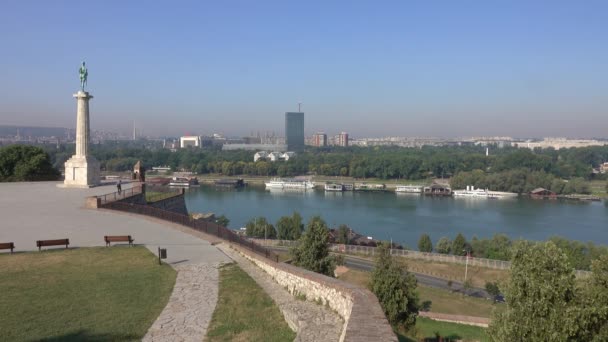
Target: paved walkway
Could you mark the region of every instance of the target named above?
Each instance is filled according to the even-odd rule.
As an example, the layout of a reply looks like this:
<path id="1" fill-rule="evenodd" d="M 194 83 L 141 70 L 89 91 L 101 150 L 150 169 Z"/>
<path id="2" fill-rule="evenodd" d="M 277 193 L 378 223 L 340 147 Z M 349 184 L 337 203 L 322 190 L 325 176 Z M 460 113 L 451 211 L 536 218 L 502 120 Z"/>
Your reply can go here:
<path id="1" fill-rule="evenodd" d="M 177 280 L 168 304 L 154 323 L 144 338 L 143 342 L 164 341 L 201 341 L 205 335 L 213 314 L 218 298 L 219 264 L 190 264 L 177 266 L 178 274 Z"/>
<path id="2" fill-rule="evenodd" d="M 36 240 L 70 238 L 70 247 L 105 246 L 104 235 L 132 235 L 136 244 L 143 244 L 156 255 L 159 245 L 167 249 L 168 257 L 167 262 L 171 264 L 196 263 L 215 263 L 228 261 L 227 257 L 208 242 L 175 228 L 169 223 L 140 216 L 113 211 L 84 209 L 85 197 L 108 193 L 117 190 L 114 185 L 103 186 L 89 189 L 68 189 L 55 187 L 58 182 L 37 182 L 35 183 L 0 183 L 0 242 L 14 242 L 17 251 L 37 250 Z M 123 189 L 130 187 L 130 184 L 124 184 Z"/>
<path id="3" fill-rule="evenodd" d="M 143 244 L 152 252 L 156 254 L 159 246 L 167 249 L 168 257 L 166 261 L 178 270 L 178 278 L 168 304 L 145 337 L 146 341 L 199 341 L 203 340 L 217 301 L 218 285 L 218 264 L 231 261 L 228 257 L 209 242 L 189 234 L 183 229 L 169 223 L 136 215 L 104 210 L 94 210 L 84 209 L 85 197 L 114 192 L 115 185 L 102 186 L 89 189 L 73 189 L 57 188 L 58 182 L 39 182 L 35 183 L 0 183 L 0 242 L 15 242 L 16 252 L 37 250 L 36 240 L 70 238 L 70 247 L 105 246 L 103 235 L 132 235 L 136 244 Z M 124 184 L 123 190 L 131 186 Z"/>
<path id="4" fill-rule="evenodd" d="M 281 311 L 290 327 L 297 332 L 296 341 L 312 341 L 339 341 L 343 326 L 343 320 L 338 314 L 321 305 L 308 301 L 298 300 L 284 288 L 272 279 L 268 274 L 225 244 L 223 243 L 218 247 L 234 260 L 247 273 L 255 280 L 274 301 Z"/>

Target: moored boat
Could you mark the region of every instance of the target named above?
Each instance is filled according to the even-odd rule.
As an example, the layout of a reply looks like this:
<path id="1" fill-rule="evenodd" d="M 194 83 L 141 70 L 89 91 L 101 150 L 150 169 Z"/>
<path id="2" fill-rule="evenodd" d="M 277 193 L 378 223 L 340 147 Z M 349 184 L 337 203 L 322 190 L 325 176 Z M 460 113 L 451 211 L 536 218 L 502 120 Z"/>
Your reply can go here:
<path id="1" fill-rule="evenodd" d="M 326 183 L 324 186 L 324 190 L 327 191 L 332 191 L 339 192 L 344 191 L 344 187 L 342 184 L 330 183 Z"/>
<path id="2" fill-rule="evenodd" d="M 199 182 L 197 178 L 196 177 L 192 178 L 178 177 L 173 177 L 169 183 L 169 186 L 180 187 L 194 187 L 199 186 Z"/>
<path id="3" fill-rule="evenodd" d="M 301 189 L 305 190 L 314 188 L 314 183 L 309 180 L 293 179 L 287 179 L 275 178 L 265 183 L 266 188 L 273 189 Z"/>
<path id="4" fill-rule="evenodd" d="M 415 185 L 397 185 L 395 189 L 395 192 L 402 193 L 415 193 L 419 194 L 423 192 L 422 191 L 423 187 Z"/>

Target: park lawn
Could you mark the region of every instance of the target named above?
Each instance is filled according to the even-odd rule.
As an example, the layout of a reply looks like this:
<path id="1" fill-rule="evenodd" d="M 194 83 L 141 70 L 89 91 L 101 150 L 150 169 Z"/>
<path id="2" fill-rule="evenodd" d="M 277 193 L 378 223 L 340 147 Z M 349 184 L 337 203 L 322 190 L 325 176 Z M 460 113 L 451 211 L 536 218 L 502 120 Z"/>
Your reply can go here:
<path id="1" fill-rule="evenodd" d="M 140 341 L 168 301 L 176 280 L 176 272 L 168 265 L 159 266 L 156 257 L 144 247 L 116 247 L 65 249 L 0 255 L 0 339 L 8 341 L 76 341 L 88 340 L 97 341 Z"/>
<path id="2" fill-rule="evenodd" d="M 256 282 L 234 263 L 221 266 L 218 302 L 208 329 L 206 341 L 293 341 L 297 335 L 288 326 L 283 316 L 273 301 Z"/>
<path id="3" fill-rule="evenodd" d="M 504 304 L 494 304 L 490 301 L 485 299 L 463 296 L 462 294 L 425 286 L 418 284 L 417 289 L 421 303 L 425 301 L 431 301 L 430 311 L 440 313 L 481 317 L 490 318 L 494 309 L 500 310 L 504 310 Z M 369 272 L 354 270 L 349 270 L 339 276 L 339 279 L 348 282 L 367 288 L 372 274 Z"/>
<path id="4" fill-rule="evenodd" d="M 490 340 L 486 333 L 486 329 L 481 327 L 472 326 L 454 323 L 444 322 L 437 321 L 422 317 L 417 317 L 416 322 L 415 329 L 406 333 L 397 331 L 399 341 L 408 342 L 419 341 L 429 339 L 434 339 L 438 335 L 450 341 L 465 341 L 463 342 L 476 341 L 485 342 Z"/>

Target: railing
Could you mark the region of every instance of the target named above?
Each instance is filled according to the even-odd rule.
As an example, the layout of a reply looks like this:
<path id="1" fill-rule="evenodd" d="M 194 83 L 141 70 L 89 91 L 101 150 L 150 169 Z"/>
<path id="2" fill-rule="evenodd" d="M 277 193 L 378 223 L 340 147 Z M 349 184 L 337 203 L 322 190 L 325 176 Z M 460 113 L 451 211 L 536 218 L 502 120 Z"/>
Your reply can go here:
<path id="1" fill-rule="evenodd" d="M 114 201 L 111 201 L 101 205 L 104 208 L 132 213 L 149 216 L 183 225 L 204 233 L 212 235 L 222 239 L 242 246 L 264 257 L 276 262 L 279 260 L 278 255 L 270 250 L 254 242 L 240 236 L 232 230 L 212 222 L 192 219 L 188 216 L 148 206 Z"/>
<path id="2" fill-rule="evenodd" d="M 120 192 L 115 192 L 107 194 L 96 196 L 101 199 L 101 204 L 102 206 L 108 203 L 117 201 L 137 195 L 143 192 L 141 185 L 135 185 L 135 186 L 125 189 Z"/>
<path id="3" fill-rule="evenodd" d="M 460 256 L 436 253 L 428 253 L 410 250 L 400 249 L 392 249 L 390 253 L 394 256 L 440 262 L 448 263 L 467 264 L 466 256 Z M 330 251 L 349 254 L 359 254 L 375 256 L 376 247 L 354 245 L 330 244 Z M 492 259 L 469 257 L 468 266 L 478 266 L 487 268 L 505 270 L 510 269 L 511 265 L 511 261 L 496 260 Z M 277 246 L 292 247 L 297 245 L 297 241 L 290 240 L 250 239 L 264 246 Z M 583 270 L 575 270 L 575 275 L 580 278 L 584 278 L 590 276 L 591 272 Z"/>

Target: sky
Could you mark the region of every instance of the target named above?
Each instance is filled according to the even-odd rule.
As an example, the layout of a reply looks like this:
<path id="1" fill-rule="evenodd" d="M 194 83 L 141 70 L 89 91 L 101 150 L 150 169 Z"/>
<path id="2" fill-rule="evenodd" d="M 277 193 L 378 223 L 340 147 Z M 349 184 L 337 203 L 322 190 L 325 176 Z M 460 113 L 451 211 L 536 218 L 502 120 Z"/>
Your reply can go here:
<path id="1" fill-rule="evenodd" d="M 95 97 L 91 102 L 91 129 L 130 132 L 134 123 L 144 134 L 164 136 L 222 133 L 231 137 L 269 131 L 284 135 L 284 112 L 297 110 L 299 101 L 305 114 L 305 135 L 321 131 L 331 134 L 347 131 L 353 137 L 418 136 L 608 137 L 608 1 L 516 1 L 427 1 L 287 1 L 53 1 L 3 0 L 0 12 L 0 124 L 75 127 L 76 103 L 72 96 L 79 88 L 78 67 L 85 59 L 89 73 L 87 90 Z"/>

